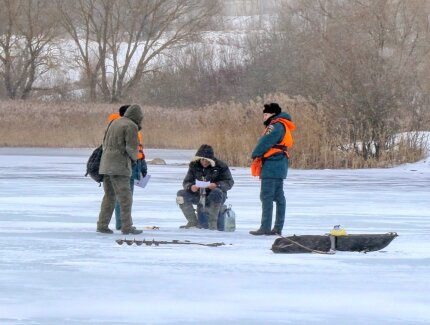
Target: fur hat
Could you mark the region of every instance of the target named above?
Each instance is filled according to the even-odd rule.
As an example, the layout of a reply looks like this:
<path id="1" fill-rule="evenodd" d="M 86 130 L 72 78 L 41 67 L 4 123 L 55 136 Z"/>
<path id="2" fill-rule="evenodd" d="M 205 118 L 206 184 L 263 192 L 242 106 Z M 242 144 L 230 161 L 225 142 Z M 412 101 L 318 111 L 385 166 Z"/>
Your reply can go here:
<path id="1" fill-rule="evenodd" d="M 282 111 L 281 107 L 277 104 L 279 103 L 271 103 L 269 104 L 264 104 L 263 114 L 264 113 L 268 113 L 277 115 L 281 113 Z"/>
<path id="2" fill-rule="evenodd" d="M 205 159 L 209 161 L 212 167 L 215 167 L 215 158 L 213 149 L 210 145 L 204 144 L 203 143 L 197 151 L 195 155 L 192 159 L 191 161 L 196 161 L 201 159 Z"/>
<path id="3" fill-rule="evenodd" d="M 124 105 L 120 107 L 119 110 L 119 114 L 121 117 L 124 116 L 124 115 L 126 111 L 130 106 L 131 105 Z"/>

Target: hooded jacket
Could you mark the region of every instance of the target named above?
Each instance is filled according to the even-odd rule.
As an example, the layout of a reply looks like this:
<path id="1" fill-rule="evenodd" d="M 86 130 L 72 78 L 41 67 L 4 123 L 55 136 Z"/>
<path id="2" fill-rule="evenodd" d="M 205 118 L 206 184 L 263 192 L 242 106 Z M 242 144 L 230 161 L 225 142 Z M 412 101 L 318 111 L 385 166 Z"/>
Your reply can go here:
<path id="1" fill-rule="evenodd" d="M 138 152 L 138 160 L 143 159 L 145 159 L 145 155 L 143 151 L 143 136 L 141 131 L 139 129 L 138 134 L 138 141 L 139 145 Z M 108 118 L 108 122 L 112 122 L 114 120 L 121 118 L 121 115 L 118 113 L 111 113 Z"/>
<path id="2" fill-rule="evenodd" d="M 105 175 L 110 175 L 131 176 L 132 166 L 132 162 L 135 163 L 138 158 L 138 131 L 143 118 L 143 114 L 139 105 L 131 105 L 127 110 L 122 118 L 114 120 L 108 128 L 106 136 L 103 142 L 103 153 L 100 164 L 99 173 Z"/>

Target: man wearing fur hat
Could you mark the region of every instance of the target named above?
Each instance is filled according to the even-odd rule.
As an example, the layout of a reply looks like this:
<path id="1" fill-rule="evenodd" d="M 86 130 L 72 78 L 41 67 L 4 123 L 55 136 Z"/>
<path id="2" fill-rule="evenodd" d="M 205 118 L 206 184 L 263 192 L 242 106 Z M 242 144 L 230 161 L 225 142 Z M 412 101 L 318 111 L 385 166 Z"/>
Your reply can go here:
<path id="1" fill-rule="evenodd" d="M 187 224 L 179 228 L 205 227 L 205 225 L 200 225 L 193 205 L 198 205 L 202 213 L 208 213 L 208 228 L 212 230 L 217 230 L 217 220 L 220 209 L 227 196 L 227 191 L 231 189 L 234 183 L 231 173 L 227 164 L 220 160 L 215 158 L 213 149 L 210 145 L 202 144 L 189 164 L 189 168 L 183 182 L 183 189 L 177 192 L 177 202 L 187 220 Z M 206 188 L 200 188 L 195 181 L 209 182 Z"/>
<path id="2" fill-rule="evenodd" d="M 253 166 L 257 161 L 260 165 L 259 168 L 254 168 L 259 171 L 256 176 L 260 176 L 261 184 L 260 199 L 262 203 L 262 215 L 260 228 L 249 233 L 253 235 L 281 235 L 284 223 L 286 206 L 286 201 L 283 189 L 283 181 L 287 176 L 289 157 L 288 148 L 292 148 L 293 142 L 291 132 L 296 128 L 293 123 L 289 114 L 282 112 L 281 107 L 276 103 L 264 104 L 263 117 L 263 122 L 266 128 L 253 151 L 251 156 L 253 160 Z M 271 230 L 273 209 L 273 202 L 276 202 L 276 217 L 273 229 Z"/>

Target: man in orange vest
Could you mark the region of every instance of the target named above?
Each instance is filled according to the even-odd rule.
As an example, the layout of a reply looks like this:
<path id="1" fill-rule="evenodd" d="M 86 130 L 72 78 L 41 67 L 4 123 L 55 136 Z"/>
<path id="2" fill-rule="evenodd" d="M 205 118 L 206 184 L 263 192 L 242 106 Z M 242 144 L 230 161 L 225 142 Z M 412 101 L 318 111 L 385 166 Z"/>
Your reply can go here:
<path id="1" fill-rule="evenodd" d="M 249 233 L 253 235 L 282 235 L 282 231 L 284 223 L 286 206 L 286 201 L 283 189 L 283 181 L 287 177 L 289 156 L 288 153 L 288 148 L 292 146 L 293 142 L 291 133 L 295 128 L 288 113 L 283 112 L 280 106 L 276 103 L 264 104 L 263 117 L 264 124 L 266 128 L 253 151 L 251 156 L 253 160 L 253 165 L 259 161 L 261 165 L 257 172 L 253 171 L 253 176 L 259 176 L 261 180 L 261 186 L 260 199 L 262 203 L 262 216 L 260 228 Z M 271 230 L 273 209 L 273 202 L 276 202 L 276 217 L 273 229 Z"/>
<path id="2" fill-rule="evenodd" d="M 147 166 L 145 158 L 145 155 L 143 151 L 143 137 L 140 129 L 138 132 L 138 158 L 136 164 L 132 168 L 132 174 L 130 180 L 130 188 L 133 195 L 134 189 L 134 181 L 146 176 L 147 172 Z M 123 117 L 126 111 L 130 105 L 124 105 L 119 108 L 118 113 L 113 113 L 109 115 L 108 120 L 110 122 L 117 119 Z M 118 199 L 115 202 L 115 209 L 116 229 L 120 230 L 122 226 L 120 214 L 120 205 Z"/>

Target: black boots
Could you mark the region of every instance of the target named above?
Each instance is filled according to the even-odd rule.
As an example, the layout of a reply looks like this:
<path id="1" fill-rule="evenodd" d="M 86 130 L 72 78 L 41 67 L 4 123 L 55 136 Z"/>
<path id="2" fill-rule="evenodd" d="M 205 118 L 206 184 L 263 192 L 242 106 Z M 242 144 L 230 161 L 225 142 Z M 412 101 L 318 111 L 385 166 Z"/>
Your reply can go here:
<path id="1" fill-rule="evenodd" d="M 264 230 L 260 228 L 258 229 L 253 231 L 249 231 L 250 234 L 253 235 L 257 236 L 262 235 L 275 235 L 282 236 L 282 231 L 274 228 L 273 229 L 269 231 L 270 230 Z"/>
<path id="2" fill-rule="evenodd" d="M 253 235 L 257 236 L 262 235 L 271 235 L 271 231 L 264 230 L 260 228 L 258 229 L 253 231 L 249 231 L 250 234 Z"/>
<path id="3" fill-rule="evenodd" d="M 96 231 L 100 233 L 107 234 L 113 234 L 113 231 L 111 229 L 107 228 L 97 228 L 97 230 Z"/>
<path id="4" fill-rule="evenodd" d="M 182 229 L 197 228 L 197 224 L 195 224 L 190 222 L 186 223 L 188 224 L 182 225 L 178 228 Z"/>
<path id="5" fill-rule="evenodd" d="M 139 230 L 134 227 L 129 228 L 131 229 L 124 230 L 123 229 L 122 234 L 127 235 L 131 234 L 135 235 L 140 234 L 144 231 L 143 230 Z M 107 228 L 97 228 L 97 232 L 105 234 L 112 234 L 114 233 L 111 229 Z"/>
<path id="6" fill-rule="evenodd" d="M 140 234 L 144 231 L 143 230 L 139 230 L 134 227 L 130 227 L 132 228 L 126 230 L 122 230 L 122 234 L 127 235 L 131 234 L 135 235 Z"/>
<path id="7" fill-rule="evenodd" d="M 274 227 L 271 231 L 271 235 L 275 235 L 282 236 L 282 231 L 275 228 Z"/>

